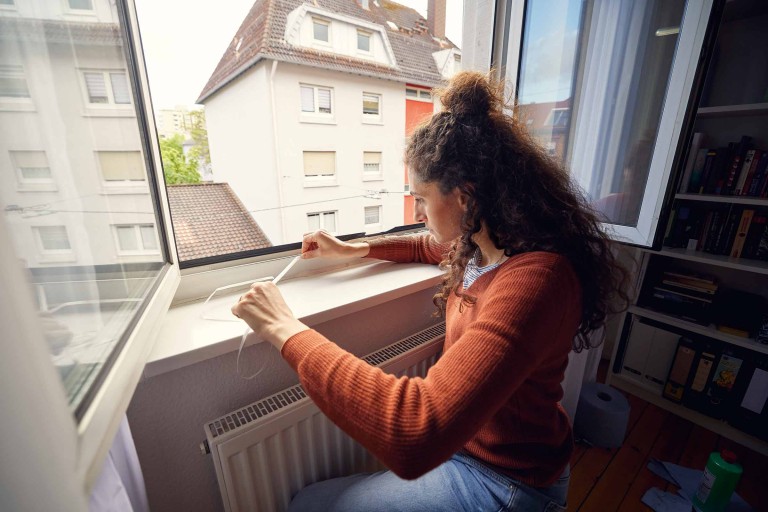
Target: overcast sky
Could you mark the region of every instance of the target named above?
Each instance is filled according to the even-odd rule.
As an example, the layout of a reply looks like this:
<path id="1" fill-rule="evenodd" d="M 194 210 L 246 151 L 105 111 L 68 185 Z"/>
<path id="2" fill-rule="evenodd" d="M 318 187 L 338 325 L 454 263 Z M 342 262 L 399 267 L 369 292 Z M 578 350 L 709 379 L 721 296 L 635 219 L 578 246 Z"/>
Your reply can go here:
<path id="1" fill-rule="evenodd" d="M 177 105 L 192 105 L 200 93 L 254 2 L 254 0 L 223 0 L 214 4 L 193 0 L 136 0 L 138 14 L 154 109 L 171 108 Z M 447 0 L 446 34 L 457 46 L 461 47 L 461 24 L 463 0 Z M 398 3 L 412 7 L 425 17 L 427 13 L 427 0 L 399 0 Z"/>

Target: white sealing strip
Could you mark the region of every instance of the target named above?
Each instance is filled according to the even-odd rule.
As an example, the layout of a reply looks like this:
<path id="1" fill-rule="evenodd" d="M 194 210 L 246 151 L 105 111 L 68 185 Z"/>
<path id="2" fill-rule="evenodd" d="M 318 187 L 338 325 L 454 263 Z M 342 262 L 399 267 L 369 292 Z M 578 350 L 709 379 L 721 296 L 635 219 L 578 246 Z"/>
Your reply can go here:
<path id="1" fill-rule="evenodd" d="M 246 339 L 252 331 L 249 326 L 246 329 L 241 339 L 241 341 L 237 356 L 236 369 L 237 375 L 244 379 L 250 380 L 256 377 L 265 369 L 267 360 L 265 357 L 264 362 L 259 370 L 250 376 L 243 376 L 240 372 L 240 367 L 239 363 L 242 350 L 245 344 Z M 279 282 L 301 258 L 301 256 L 296 256 L 272 281 L 276 286 Z M 261 282 L 269 279 L 261 279 L 253 282 Z M 230 285 L 231 288 L 239 285 Z M 245 283 L 239 283 L 240 286 Z"/>

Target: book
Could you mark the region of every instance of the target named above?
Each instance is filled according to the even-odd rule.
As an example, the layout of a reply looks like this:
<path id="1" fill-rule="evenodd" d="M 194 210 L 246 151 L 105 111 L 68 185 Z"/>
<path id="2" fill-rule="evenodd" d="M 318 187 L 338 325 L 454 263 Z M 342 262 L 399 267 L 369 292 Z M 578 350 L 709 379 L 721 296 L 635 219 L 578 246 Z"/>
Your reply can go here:
<path id="1" fill-rule="evenodd" d="M 683 174 L 678 191 L 683 193 L 688 192 L 692 174 L 699 150 L 703 144 L 705 134 L 702 132 L 695 132 L 692 137 L 687 157 L 684 168 Z"/>
<path id="2" fill-rule="evenodd" d="M 684 192 L 693 193 L 699 193 L 699 189 L 702 179 L 702 175 L 709 150 L 708 148 L 700 148 L 697 152 L 692 168 L 691 174 L 687 183 L 687 188 Z"/>
<path id="3" fill-rule="evenodd" d="M 751 161 L 746 177 L 741 189 L 741 195 L 747 195 L 752 183 L 754 175 L 764 152 L 762 150 L 756 149 Z"/>
<path id="4" fill-rule="evenodd" d="M 717 281 L 712 277 L 699 274 L 683 274 L 678 272 L 666 271 L 662 273 L 665 278 L 676 282 L 689 284 L 692 286 L 698 286 L 705 289 L 717 290 Z"/>
<path id="5" fill-rule="evenodd" d="M 691 376 L 684 392 L 683 405 L 690 408 L 698 410 L 706 413 L 707 393 L 709 386 L 715 367 L 715 363 L 719 355 L 719 349 L 718 344 L 713 341 L 706 340 L 699 340 L 700 351 L 695 359 L 693 363 Z"/>
<path id="6" fill-rule="evenodd" d="M 713 251 L 714 254 L 723 255 L 727 254 L 735 239 L 738 228 L 739 221 L 742 214 L 742 210 L 738 208 L 732 208 L 726 219 L 724 227 L 719 236 Z"/>
<path id="7" fill-rule="evenodd" d="M 746 238 L 755 210 L 751 209 L 745 209 L 742 213 L 737 232 L 730 250 L 730 257 L 739 258 L 741 255 Z"/>
<path id="8" fill-rule="evenodd" d="M 684 396 L 686 387 L 694 360 L 697 355 L 696 344 L 690 339 L 682 336 L 678 341 L 677 349 L 662 392 L 662 396 L 667 399 L 676 403 L 681 403 Z"/>
<path id="9" fill-rule="evenodd" d="M 703 288 L 698 286 L 692 285 L 682 282 L 667 279 L 663 279 L 662 284 L 668 285 L 673 288 L 679 288 L 704 294 L 709 295 L 714 295 L 716 289 Z"/>
<path id="10" fill-rule="evenodd" d="M 751 166 L 757 150 L 753 149 L 749 149 L 745 154 L 744 159 L 735 188 L 733 192 L 734 195 L 741 195 L 745 185 L 749 171 Z"/>
<path id="11" fill-rule="evenodd" d="M 719 149 L 713 162 L 712 171 L 709 188 L 709 193 L 716 195 L 721 195 L 725 193 L 725 187 L 729 170 L 729 165 L 731 158 L 731 156 L 735 150 L 736 144 L 735 142 L 730 142 L 728 147 Z"/>
<path id="12" fill-rule="evenodd" d="M 707 152 L 697 192 L 700 194 L 709 193 L 709 187 L 710 177 L 713 173 L 712 169 L 719 150 L 711 147 Z"/>
<path id="13" fill-rule="evenodd" d="M 733 389 L 743 364 L 744 360 L 739 351 L 733 347 L 723 348 L 707 390 L 707 401 L 703 404 L 704 408 L 703 412 L 715 418 L 720 419 L 727 415 L 728 410 L 735 405 L 733 402 L 734 396 Z"/>
<path id="14" fill-rule="evenodd" d="M 745 240 L 744 247 L 741 254 L 742 258 L 756 258 L 759 243 L 762 238 L 763 234 L 768 228 L 768 215 L 762 213 L 754 215 Z"/>
<path id="15" fill-rule="evenodd" d="M 758 197 L 761 189 L 766 172 L 766 166 L 768 166 L 768 151 L 763 151 L 754 173 L 748 191 L 746 195 Z"/>
<path id="16" fill-rule="evenodd" d="M 722 193 L 728 195 L 734 193 L 746 153 L 750 148 L 752 140 L 751 136 L 743 135 L 738 142 L 733 146 L 733 150 L 730 154 L 730 160 L 726 174 L 725 183 L 722 188 Z"/>

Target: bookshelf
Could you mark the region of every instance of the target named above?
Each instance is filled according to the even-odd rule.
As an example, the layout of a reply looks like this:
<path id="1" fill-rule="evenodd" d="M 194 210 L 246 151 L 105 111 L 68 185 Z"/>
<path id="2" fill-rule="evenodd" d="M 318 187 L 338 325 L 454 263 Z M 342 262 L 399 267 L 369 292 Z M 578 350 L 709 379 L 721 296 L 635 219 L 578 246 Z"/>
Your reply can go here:
<path id="1" fill-rule="evenodd" d="M 705 52 L 712 52 L 702 83 L 693 94 L 697 102 L 686 143 L 682 145 L 679 168 L 672 170 L 678 181 L 669 205 L 671 213 L 659 250 L 641 249 L 632 305 L 625 314 L 620 338 L 614 345 L 607 382 L 759 452 L 768 455 L 768 403 L 754 415 L 754 422 L 743 421 L 751 412 L 736 419 L 736 410 L 748 403 L 735 395 L 753 390 L 749 379 L 768 369 L 768 345 L 757 341 L 761 325 L 768 317 L 768 161 L 758 173 L 761 158 L 768 160 L 768 129 L 768 29 L 768 2 L 749 0 L 725 1 L 716 36 Z M 697 349 L 684 389 L 689 398 L 706 396 L 714 386 L 714 376 L 733 358 L 742 362 L 741 381 L 727 389 L 739 391 L 728 394 L 728 413 L 683 398 L 679 403 L 669 399 L 669 385 L 683 338 Z M 705 354 L 714 358 L 708 362 L 705 388 L 693 389 Z"/>

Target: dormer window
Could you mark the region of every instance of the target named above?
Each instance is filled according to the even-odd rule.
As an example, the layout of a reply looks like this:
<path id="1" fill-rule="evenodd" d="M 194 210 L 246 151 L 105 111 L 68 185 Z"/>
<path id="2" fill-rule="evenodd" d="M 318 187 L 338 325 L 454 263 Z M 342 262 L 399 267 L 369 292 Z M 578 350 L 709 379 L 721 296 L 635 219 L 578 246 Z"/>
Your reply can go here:
<path id="1" fill-rule="evenodd" d="M 327 21 L 317 18 L 313 18 L 313 37 L 315 41 L 319 42 L 330 43 L 330 25 Z"/>
<path id="2" fill-rule="evenodd" d="M 371 39 L 371 35 L 369 32 L 358 30 L 357 33 L 357 50 L 365 52 L 370 52 Z"/>
<path id="3" fill-rule="evenodd" d="M 84 11 L 92 11 L 93 7 L 92 0 L 68 0 L 68 5 L 71 10 Z"/>

